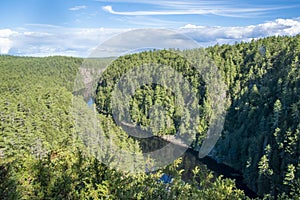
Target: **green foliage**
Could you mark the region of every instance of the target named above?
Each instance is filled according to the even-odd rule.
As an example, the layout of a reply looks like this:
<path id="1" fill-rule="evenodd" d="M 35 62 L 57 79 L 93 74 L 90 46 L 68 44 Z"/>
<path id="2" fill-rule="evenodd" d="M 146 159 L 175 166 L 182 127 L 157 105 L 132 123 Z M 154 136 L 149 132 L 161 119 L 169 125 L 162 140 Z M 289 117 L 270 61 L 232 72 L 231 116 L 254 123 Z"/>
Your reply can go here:
<path id="1" fill-rule="evenodd" d="M 222 192 L 222 197 L 244 197 L 241 191 L 234 188 L 234 183 L 219 178 L 214 186 L 211 174 L 207 175 L 198 170 L 194 174 L 202 179 L 188 183 L 182 181 L 182 171 L 179 167 L 180 160 L 162 170 L 149 174 L 142 173 L 134 174 L 116 169 L 116 161 L 125 163 L 131 159 L 140 160 L 140 148 L 139 143 L 130 138 L 121 128 L 116 126 L 111 117 L 95 113 L 93 109 L 88 108 L 82 97 L 72 95 L 74 80 L 82 60 L 75 58 L 58 57 L 38 58 L 29 58 L 6 56 L 0 56 L 0 163 L 0 193 L 1 199 L 206 199 L 213 196 L 219 197 L 214 190 Z M 106 152 L 110 146 L 99 148 L 96 137 L 100 130 L 104 136 L 102 142 L 110 140 L 114 142 L 114 150 L 119 151 L 120 158 L 112 157 Z M 158 180 L 163 173 L 171 174 L 173 179 L 172 183 L 164 184 Z M 124 150 L 135 153 L 136 157 L 126 157 L 121 154 Z M 165 105 L 173 99 L 164 98 L 163 91 L 155 94 L 161 96 Z M 99 161 L 105 158 L 110 162 L 106 165 Z M 153 100 L 146 97 L 146 101 L 150 105 Z M 222 190 L 225 185 L 228 189 Z M 154 97 L 155 101 L 160 98 Z"/>
<path id="2" fill-rule="evenodd" d="M 215 158 L 227 163 L 243 173 L 249 187 L 261 195 L 266 194 L 270 194 L 274 195 L 281 194 L 289 195 L 293 184 L 289 179 L 296 180 L 299 176 L 300 170 L 291 168 L 299 164 L 300 143 L 299 142 L 299 120 L 298 116 L 299 110 L 298 104 L 300 100 L 300 82 L 299 59 L 300 53 L 298 45 L 300 40 L 300 35 L 293 37 L 272 37 L 261 39 L 247 43 L 242 43 L 230 46 L 230 45 L 215 46 L 208 48 L 211 56 L 222 71 L 229 89 L 229 94 L 232 101 L 226 118 L 223 136 L 215 149 Z M 262 47 L 264 47 L 264 54 L 259 53 Z M 266 147 L 270 147 L 271 151 L 267 152 Z M 288 181 L 290 185 L 285 185 Z"/>
<path id="3" fill-rule="evenodd" d="M 88 108 L 80 95 L 75 97 L 73 89 L 81 86 L 85 81 L 74 83 L 83 59 L 62 57 L 35 58 L 27 57 L 0 56 L 0 199 L 245 199 L 243 192 L 237 189 L 233 180 L 215 177 L 205 169 L 193 168 L 190 179 L 183 181 L 187 172 L 182 170 L 180 160 L 154 173 L 143 173 L 131 174 L 127 160 L 136 161 L 136 167 L 142 168 L 144 164 L 141 150 L 142 144 L 128 136 L 122 129 L 116 125 L 112 117 L 111 95 L 119 79 L 133 67 L 142 65 L 146 62 L 169 66 L 181 73 L 189 82 L 195 95 L 199 98 L 199 102 L 192 102 L 191 105 L 198 110 L 196 132 L 188 132 L 194 140 L 192 147 L 198 150 L 210 124 L 210 119 L 216 116 L 212 109 L 215 99 L 208 94 L 208 86 L 195 68 L 194 61 L 187 61 L 178 54 L 164 50 L 139 53 L 120 57 L 111 64 L 101 77 L 98 84 L 96 102 L 97 114 L 94 109 Z M 211 154 L 214 158 L 231 166 L 242 172 L 248 186 L 266 199 L 299 199 L 300 193 L 300 143 L 299 139 L 300 127 L 300 74 L 299 67 L 300 47 L 300 36 L 293 37 L 271 37 L 250 42 L 231 45 L 218 45 L 205 49 L 218 67 L 228 89 L 226 96 L 230 100 L 222 137 Z M 130 113 L 133 123 L 142 127 L 150 127 L 157 136 L 176 133 L 180 129 L 188 130 L 189 118 L 182 127 L 179 123 L 182 117 L 190 117 L 178 103 L 172 91 L 157 84 L 139 87 L 130 99 Z M 107 65 L 112 59 L 105 60 L 88 60 L 84 62 L 88 70 L 83 73 L 91 73 L 94 80 L 100 71 L 93 71 L 93 63 Z M 121 156 L 115 157 L 108 153 L 109 145 L 99 147 L 99 132 L 104 133 L 101 141 L 113 141 L 113 147 Z M 196 49 L 180 52 L 186 55 L 198 59 L 203 51 Z M 164 184 L 158 180 L 163 173 L 170 174 L 173 178 L 171 183 Z M 128 173 L 117 169 L 119 163 L 128 168 Z M 164 113 L 158 109 L 151 113 L 151 108 L 160 106 L 164 108 Z M 124 151 L 131 152 L 134 156 L 122 157 Z M 151 114 L 160 120 L 150 120 Z M 106 165 L 99 161 L 107 161 Z"/>

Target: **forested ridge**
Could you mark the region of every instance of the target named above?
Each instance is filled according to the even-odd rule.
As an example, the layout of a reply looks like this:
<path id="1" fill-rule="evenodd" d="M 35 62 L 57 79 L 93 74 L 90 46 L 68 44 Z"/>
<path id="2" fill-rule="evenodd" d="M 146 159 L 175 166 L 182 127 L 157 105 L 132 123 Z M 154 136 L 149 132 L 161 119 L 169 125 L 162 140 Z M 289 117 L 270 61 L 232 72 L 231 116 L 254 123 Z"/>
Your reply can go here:
<path id="1" fill-rule="evenodd" d="M 242 190 L 237 189 L 233 180 L 216 177 L 203 166 L 192 169 L 188 179 L 182 180 L 182 170 L 181 159 L 154 173 L 141 173 L 133 174 L 102 164 L 93 153 L 99 154 L 114 163 L 123 162 L 120 158 L 111 157 L 109 153 L 96 148 L 91 151 L 80 136 L 98 131 L 89 118 L 91 110 L 80 95 L 74 95 L 74 81 L 84 60 L 79 58 L 63 57 L 48 57 L 44 58 L 0 56 L 0 192 L 0 199 L 247 199 Z M 246 184 L 262 198 L 269 199 L 299 199 L 300 193 L 300 81 L 299 63 L 300 53 L 300 36 L 293 37 L 270 37 L 246 43 L 238 43 L 234 45 L 216 45 L 205 49 L 206 54 L 216 65 L 227 88 L 225 105 L 227 110 L 222 136 L 209 156 L 234 168 L 242 173 Z M 179 72 L 189 81 L 191 89 L 199 100 L 191 103 L 191 108 L 199 110 L 195 128 L 190 132 L 189 115 L 184 115 L 185 110 L 176 99 L 173 92 L 159 84 L 149 84 L 138 88 L 130 99 L 129 114 L 133 124 L 139 126 L 144 130 L 151 130 L 156 136 L 173 135 L 179 131 L 192 138 L 191 148 L 198 150 L 206 136 L 211 120 L 217 114 L 212 111 L 213 103 L 207 85 L 192 60 L 186 60 L 182 55 L 202 59 L 203 49 L 183 50 L 156 50 L 121 56 L 113 62 L 99 78 L 95 98 L 95 106 L 98 112 L 97 117 L 101 122 L 98 127 L 107 138 L 114 138 L 120 152 L 124 151 L 135 152 L 135 156 L 125 159 L 141 159 L 141 152 L 147 150 L 142 140 L 137 140 L 127 135 L 125 131 L 117 126 L 112 116 L 112 92 L 124 73 L 137 66 L 149 63 L 163 66 L 167 65 Z M 172 176 L 171 184 L 159 181 L 163 173 Z M 152 106 L 161 106 L 165 108 L 166 114 L 158 112 L 151 113 Z M 118 116 L 123 119 L 127 115 L 120 112 Z M 188 85 L 177 86 L 185 91 Z M 73 110 L 75 104 L 80 106 L 80 110 Z M 150 120 L 149 116 L 154 116 L 156 120 Z"/>
<path id="2" fill-rule="evenodd" d="M 281 193 L 295 192 L 299 199 L 300 178 L 300 144 L 299 140 L 300 122 L 299 114 L 300 108 L 300 70 L 299 66 L 300 44 L 300 36 L 294 37 L 272 37 L 245 44 L 238 44 L 233 46 L 225 45 L 220 47 L 216 46 L 208 49 L 218 66 L 224 66 L 224 77 L 229 88 L 229 92 L 231 100 L 231 105 L 228 111 L 225 124 L 223 136 L 215 149 L 215 155 L 221 161 L 229 164 L 242 172 L 248 185 L 259 194 L 266 194 L 270 193 L 275 196 Z"/>

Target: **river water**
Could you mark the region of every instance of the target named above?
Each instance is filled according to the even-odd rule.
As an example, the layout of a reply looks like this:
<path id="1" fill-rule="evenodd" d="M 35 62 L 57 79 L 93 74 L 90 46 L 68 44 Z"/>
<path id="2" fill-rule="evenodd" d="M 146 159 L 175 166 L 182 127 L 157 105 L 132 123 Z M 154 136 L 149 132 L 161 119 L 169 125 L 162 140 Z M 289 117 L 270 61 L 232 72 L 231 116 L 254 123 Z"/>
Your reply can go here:
<path id="1" fill-rule="evenodd" d="M 193 174 L 192 171 L 197 165 L 201 169 L 205 165 L 207 169 L 211 170 L 215 176 L 223 175 L 224 178 L 234 179 L 236 184 L 237 188 L 244 191 L 245 195 L 251 198 L 255 198 L 259 196 L 253 191 L 249 188 L 247 186 L 243 181 L 243 177 L 242 173 L 236 170 L 229 166 L 222 163 L 219 163 L 211 157 L 207 156 L 201 159 L 198 156 L 198 152 L 190 148 L 182 155 L 182 162 L 181 166 L 184 170 L 183 177 L 183 181 L 187 181 L 192 178 Z M 161 148 L 168 144 L 168 142 L 158 137 L 152 137 L 150 138 L 138 139 L 143 152 L 151 152 Z"/>
<path id="2" fill-rule="evenodd" d="M 236 184 L 237 188 L 244 191 L 245 195 L 251 198 L 255 198 L 259 196 L 253 191 L 249 188 L 247 186 L 243 181 L 243 175 L 238 171 L 229 166 L 226 165 L 222 163 L 219 163 L 211 157 L 207 156 L 201 159 L 199 159 L 198 154 L 199 153 L 191 149 L 188 149 L 183 156 L 183 162 L 189 161 L 187 162 L 191 163 L 191 160 L 194 161 L 193 165 L 190 164 L 190 168 L 194 169 L 197 166 L 206 165 L 207 168 L 212 171 L 217 176 L 222 175 L 226 178 L 234 179 Z M 187 170 L 192 170 L 190 169 L 184 169 Z"/>
<path id="3" fill-rule="evenodd" d="M 182 156 L 182 160 L 183 160 L 182 164 L 181 164 L 185 171 L 183 175 L 183 179 L 187 181 L 192 177 L 192 171 L 196 166 L 200 167 L 205 165 L 207 168 L 213 172 L 215 176 L 223 175 L 223 177 L 228 178 L 234 179 L 236 184 L 237 188 L 244 191 L 245 195 L 251 198 L 255 198 L 259 196 L 250 189 L 247 186 L 243 181 L 243 175 L 238 171 L 229 166 L 222 163 L 219 163 L 211 157 L 207 156 L 201 159 L 198 156 L 198 152 L 194 151 L 193 149 L 189 148 Z M 143 152 L 148 152 L 156 150 L 164 146 L 169 143 L 157 137 L 151 137 L 153 138 L 139 139 Z M 87 102 L 88 107 L 92 107 L 94 103 L 94 99 L 90 98 Z"/>

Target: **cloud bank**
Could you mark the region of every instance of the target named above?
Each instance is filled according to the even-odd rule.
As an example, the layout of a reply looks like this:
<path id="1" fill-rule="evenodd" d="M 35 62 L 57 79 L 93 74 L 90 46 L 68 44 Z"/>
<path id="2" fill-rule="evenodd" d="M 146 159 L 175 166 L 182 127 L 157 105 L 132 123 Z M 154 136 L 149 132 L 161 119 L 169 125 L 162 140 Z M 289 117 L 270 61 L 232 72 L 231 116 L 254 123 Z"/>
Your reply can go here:
<path id="1" fill-rule="evenodd" d="M 216 27 L 200 26 L 188 24 L 183 27 L 179 28 L 179 31 L 184 34 L 185 34 L 194 39 L 199 43 L 205 46 L 214 44 L 218 43 L 222 44 L 227 43 L 231 44 L 232 43 L 242 41 L 249 41 L 253 39 L 261 38 L 271 36 L 279 36 L 281 35 L 292 36 L 296 35 L 300 33 L 300 19 L 276 19 L 278 20 L 266 22 L 262 24 L 246 26 L 228 27 L 222 27 L 218 26 Z"/>
<path id="2" fill-rule="evenodd" d="M 0 29 L 0 54 L 7 54 L 27 56 L 38 56 L 61 55 L 83 57 L 87 57 L 98 45 L 114 36 L 133 29 L 91 28 L 70 28 L 46 25 L 30 25 L 25 28 L 11 29 Z M 256 25 L 231 27 L 226 27 L 216 26 L 218 27 L 201 26 L 189 24 L 174 30 L 180 33 L 184 34 L 198 42 L 200 46 L 207 46 L 217 44 L 232 43 L 242 41 L 249 41 L 253 39 L 271 36 L 287 35 L 290 36 L 300 34 L 300 18 L 296 19 L 279 19 Z M 174 37 L 174 44 L 169 42 L 170 47 L 174 47 L 178 41 Z M 147 39 L 147 31 L 141 31 L 141 34 L 144 34 L 145 39 Z M 149 41 L 149 44 L 154 44 L 158 41 Z"/>
<path id="3" fill-rule="evenodd" d="M 81 57 L 85 57 L 89 55 L 92 50 L 101 43 L 115 35 L 130 30 L 128 29 L 121 29 L 99 28 L 68 28 L 56 26 L 46 25 L 30 25 L 30 27 L 25 29 L 24 28 L 20 29 L 13 30 L 7 29 L 0 30 L 0 54 L 8 54 L 24 56 L 40 56 L 61 55 Z"/>

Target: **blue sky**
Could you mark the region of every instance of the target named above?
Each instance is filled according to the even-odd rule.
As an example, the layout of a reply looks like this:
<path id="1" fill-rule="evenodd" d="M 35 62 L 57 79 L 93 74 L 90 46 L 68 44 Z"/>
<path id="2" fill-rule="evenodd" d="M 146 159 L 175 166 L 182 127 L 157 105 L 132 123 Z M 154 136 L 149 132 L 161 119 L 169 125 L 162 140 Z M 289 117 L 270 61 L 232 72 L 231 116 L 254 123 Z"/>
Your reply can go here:
<path id="1" fill-rule="evenodd" d="M 294 35 L 300 33 L 300 13 L 300 2 L 296 0 L 285 1 L 281 0 L 273 1 L 268 0 L 262 1 L 256 0 L 248 1 L 237 0 L 231 1 L 209 0 L 187 0 L 183 1 L 167 0 L 156 1 L 152 0 L 39 0 L 10 0 L 0 2 L 0 53 L 4 54 L 44 56 L 58 54 L 80 56 L 86 56 L 95 46 L 114 35 L 137 28 L 164 28 L 176 30 L 189 36 L 204 45 L 211 45 L 217 43 L 231 43 L 235 41 L 248 40 L 259 37 L 265 37 L 271 35 Z"/>

